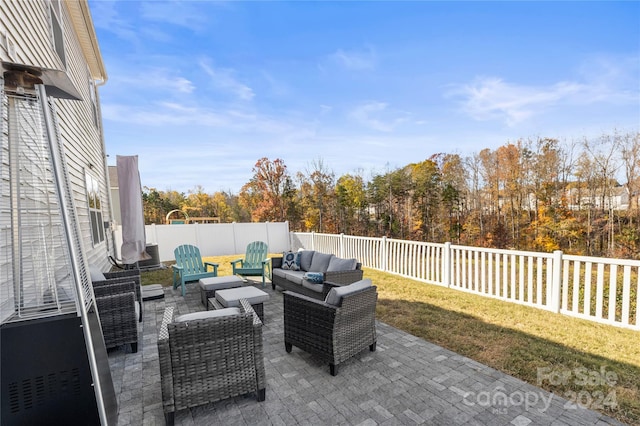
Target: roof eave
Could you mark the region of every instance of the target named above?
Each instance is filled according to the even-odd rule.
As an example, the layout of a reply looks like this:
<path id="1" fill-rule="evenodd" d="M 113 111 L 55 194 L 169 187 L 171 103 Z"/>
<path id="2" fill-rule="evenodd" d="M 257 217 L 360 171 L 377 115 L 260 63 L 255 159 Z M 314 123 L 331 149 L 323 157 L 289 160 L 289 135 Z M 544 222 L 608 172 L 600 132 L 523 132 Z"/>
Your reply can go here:
<path id="1" fill-rule="evenodd" d="M 69 12 L 74 29 L 78 37 L 79 42 L 90 71 L 92 78 L 103 83 L 107 81 L 107 73 L 102 58 L 93 23 L 87 0 L 72 0 L 64 2 Z"/>

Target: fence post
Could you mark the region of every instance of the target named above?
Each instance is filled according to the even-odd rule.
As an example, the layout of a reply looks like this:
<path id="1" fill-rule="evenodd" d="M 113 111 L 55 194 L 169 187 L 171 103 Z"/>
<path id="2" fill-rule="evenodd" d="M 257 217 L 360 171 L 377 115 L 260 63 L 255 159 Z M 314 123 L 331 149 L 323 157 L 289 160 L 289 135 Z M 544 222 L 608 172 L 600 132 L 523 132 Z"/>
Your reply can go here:
<path id="1" fill-rule="evenodd" d="M 237 246 L 237 240 L 236 225 L 236 221 L 232 222 L 232 227 L 234 238 L 234 253 L 236 254 L 238 253 Z"/>
<path id="2" fill-rule="evenodd" d="M 201 247 L 199 234 L 200 232 L 200 228 L 197 226 L 199 225 L 197 222 L 193 223 L 193 224 L 195 231 L 195 240 L 196 240 L 195 244 L 197 247 Z"/>
<path id="3" fill-rule="evenodd" d="M 315 250 L 315 233 L 313 230 L 311 233 L 311 250 Z"/>
<path id="4" fill-rule="evenodd" d="M 451 285 L 452 258 L 451 253 L 451 242 L 445 242 L 443 251 L 443 267 L 442 271 L 443 277 L 443 284 L 450 288 Z"/>
<path id="5" fill-rule="evenodd" d="M 381 270 L 386 272 L 387 270 L 387 240 L 386 236 L 383 236 L 381 242 L 382 240 L 380 255 L 380 262 Z"/>
<path id="6" fill-rule="evenodd" d="M 344 254 L 344 233 L 342 233 L 340 234 L 339 243 L 339 256 L 343 258 L 347 257 Z"/>
<path id="7" fill-rule="evenodd" d="M 553 263 L 551 297 L 551 305 L 550 307 L 553 312 L 559 313 L 560 309 L 562 286 L 562 277 L 563 251 L 559 250 L 555 250 L 553 253 Z"/>

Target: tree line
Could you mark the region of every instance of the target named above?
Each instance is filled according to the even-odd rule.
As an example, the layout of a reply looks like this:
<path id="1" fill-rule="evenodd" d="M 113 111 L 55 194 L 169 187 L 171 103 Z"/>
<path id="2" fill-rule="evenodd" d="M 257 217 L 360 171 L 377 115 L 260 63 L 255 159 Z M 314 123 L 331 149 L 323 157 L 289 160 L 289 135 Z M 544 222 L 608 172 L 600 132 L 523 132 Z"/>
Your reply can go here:
<path id="1" fill-rule="evenodd" d="M 186 194 L 146 187 L 142 190 L 146 223 L 164 223 L 168 212 L 177 208 L 191 216 L 218 217 L 221 222 L 288 221 L 291 230 L 394 238 L 434 242 L 450 241 L 456 244 L 546 252 L 558 249 L 574 254 L 628 258 L 640 258 L 640 132 L 621 133 L 614 131 L 596 138 L 569 142 L 551 138 L 525 139 L 507 143 L 494 150 L 486 148 L 465 158 L 457 154 L 435 153 L 423 161 L 365 176 L 363 171 L 336 176 L 322 159 L 313 160 L 306 170 L 292 174 L 282 159 L 259 158 L 252 170 L 253 176 L 237 194 L 226 192 L 206 193 L 200 185 Z"/>

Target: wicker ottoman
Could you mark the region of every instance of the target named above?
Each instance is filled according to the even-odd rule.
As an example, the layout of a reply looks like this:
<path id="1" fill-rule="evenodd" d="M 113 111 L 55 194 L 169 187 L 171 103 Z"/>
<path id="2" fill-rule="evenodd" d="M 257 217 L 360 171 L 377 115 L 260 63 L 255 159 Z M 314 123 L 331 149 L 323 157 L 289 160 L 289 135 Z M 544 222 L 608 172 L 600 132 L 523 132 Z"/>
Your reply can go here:
<path id="1" fill-rule="evenodd" d="M 148 285 L 142 285 L 141 290 L 142 300 L 144 301 L 155 300 L 164 298 L 164 290 L 161 284 L 150 284 Z"/>
<path id="2" fill-rule="evenodd" d="M 252 306 L 254 310 L 261 320 L 264 322 L 264 314 L 263 303 L 269 299 L 269 294 L 261 290 L 251 286 L 220 290 L 215 293 L 215 298 L 208 303 L 212 307 L 217 307 L 216 305 L 224 307 L 234 307 L 239 306 L 239 299 L 246 299 Z"/>
<path id="3" fill-rule="evenodd" d="M 200 289 L 201 297 L 201 301 L 204 307 L 208 309 L 207 300 L 215 296 L 215 292 L 219 290 L 236 288 L 242 286 L 243 280 L 237 276 L 232 276 L 212 277 L 200 279 L 198 284 Z"/>

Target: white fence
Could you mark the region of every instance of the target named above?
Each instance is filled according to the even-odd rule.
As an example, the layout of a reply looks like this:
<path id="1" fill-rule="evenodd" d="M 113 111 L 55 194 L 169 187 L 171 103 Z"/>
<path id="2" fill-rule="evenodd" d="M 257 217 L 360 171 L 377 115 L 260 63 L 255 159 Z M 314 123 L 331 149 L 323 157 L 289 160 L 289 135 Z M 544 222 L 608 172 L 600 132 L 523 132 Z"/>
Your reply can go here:
<path id="1" fill-rule="evenodd" d="M 364 266 L 429 283 L 547 310 L 593 321 L 640 331 L 640 261 L 567 255 L 560 251 L 546 253 L 504 250 L 453 245 L 449 243 L 439 244 L 390 239 L 328 234 L 304 233 L 291 233 L 292 249 L 307 248 L 346 257 L 356 257 Z"/>
<path id="2" fill-rule="evenodd" d="M 241 254 L 245 253 L 247 245 L 251 242 L 258 240 L 266 242 L 272 254 L 289 250 L 289 231 L 288 222 L 268 222 L 266 223 L 234 223 L 212 224 L 198 224 L 146 225 L 145 228 L 147 244 L 158 244 L 159 261 L 168 261 L 175 260 L 174 249 L 178 246 L 184 244 L 191 244 L 197 246 L 203 256 L 211 256 Z M 119 225 L 114 232 L 116 255 L 120 259 L 120 251 L 122 244 L 122 230 Z"/>

